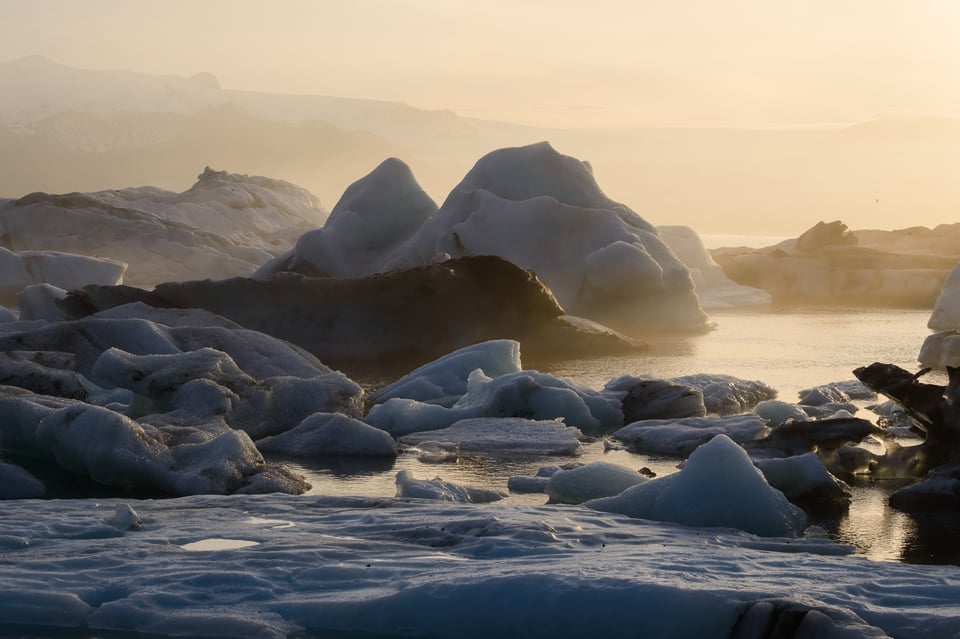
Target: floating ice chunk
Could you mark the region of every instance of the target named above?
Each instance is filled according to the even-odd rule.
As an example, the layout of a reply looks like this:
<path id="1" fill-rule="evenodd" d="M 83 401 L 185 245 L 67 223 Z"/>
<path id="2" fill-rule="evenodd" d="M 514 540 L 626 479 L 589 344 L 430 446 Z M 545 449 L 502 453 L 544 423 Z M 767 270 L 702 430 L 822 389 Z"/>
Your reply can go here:
<path id="1" fill-rule="evenodd" d="M 592 432 L 611 428 L 622 423 L 623 416 L 619 401 L 606 395 L 567 379 L 562 379 L 536 371 L 521 371 L 490 378 L 478 370 L 469 375 L 467 393 L 455 404 L 454 408 L 481 409 L 483 416 L 522 416 L 534 419 L 563 419 L 566 424 Z"/>
<path id="2" fill-rule="evenodd" d="M 831 509 L 844 508 L 850 503 L 851 495 L 847 485 L 829 473 L 815 452 L 810 452 L 805 454 L 783 458 L 755 460 L 755 464 L 761 471 L 769 484 L 782 492 L 792 502 L 808 508 Z"/>
<path id="3" fill-rule="evenodd" d="M 808 420 L 788 422 L 770 430 L 766 436 L 744 444 L 750 451 L 774 451 L 781 455 L 801 455 L 810 451 L 818 451 L 825 453 L 835 450 L 849 442 L 857 443 L 872 435 L 877 436 L 882 435 L 883 431 L 867 420 L 849 417 Z"/>
<path id="4" fill-rule="evenodd" d="M 633 423 L 613 433 L 610 437 L 624 443 L 631 451 L 638 452 L 686 457 L 701 445 L 719 435 L 724 435 L 736 442 L 741 443 L 765 436 L 769 431 L 764 420 L 758 415 L 751 413 L 721 417 L 698 417 L 675 420 L 646 420 Z"/>
<path id="5" fill-rule="evenodd" d="M 644 376 L 624 376 L 610 381 L 605 386 L 602 393 L 620 398 L 625 424 L 646 419 L 669 419 L 702 416 L 706 415 L 703 393 L 698 389 L 668 380 Z"/>
<path id="6" fill-rule="evenodd" d="M 393 398 L 381 404 L 374 406 L 364 418 L 365 422 L 383 430 L 396 437 L 416 432 L 437 430 L 447 427 L 459 419 L 464 419 L 474 416 L 466 411 L 459 411 L 438 405 L 424 403 L 409 399 Z"/>
<path id="7" fill-rule="evenodd" d="M 422 366 L 371 395 L 369 399 L 372 403 L 380 403 L 395 397 L 440 404 L 449 406 L 467 392 L 467 379 L 472 372 L 479 369 L 486 376 L 492 378 L 521 370 L 519 343 L 513 340 L 492 340 L 464 347 Z"/>
<path id="8" fill-rule="evenodd" d="M 214 423 L 204 424 L 205 428 L 184 426 L 176 423 L 163 431 L 148 423 L 142 424 L 111 410 L 70 400 L 34 394 L 3 386 L 0 395 L 0 438 L 6 447 L 39 457 L 54 460 L 65 470 L 82 474 L 102 484 L 129 486 L 157 490 L 178 495 L 203 493 L 266 492 L 301 493 L 308 488 L 304 481 L 279 467 L 267 465 L 247 434 Z"/>
<path id="9" fill-rule="evenodd" d="M 777 391 L 763 382 L 741 379 L 730 375 L 712 374 L 696 374 L 673 378 L 673 383 L 688 385 L 701 391 L 706 409 L 708 414 L 730 415 L 750 410 L 759 402 L 776 398 Z"/>
<path id="10" fill-rule="evenodd" d="M 214 415 L 223 415 L 227 422 L 248 432 L 252 437 L 260 438 L 287 430 L 315 412 L 344 412 L 358 414 L 359 398 L 362 392 L 355 384 L 338 374 L 318 375 L 312 378 L 281 376 L 256 380 L 242 370 L 227 353 L 210 348 L 167 354 L 136 355 L 111 347 L 99 357 L 92 371 L 93 378 L 101 385 L 127 388 L 150 401 L 150 412 L 184 411 L 198 418 Z"/>
<path id="11" fill-rule="evenodd" d="M 450 408 L 406 399 L 394 398 L 374 407 L 366 417 L 365 421 L 398 437 L 410 433 L 444 428 L 458 421 L 475 417 L 521 417 L 538 420 L 562 419 L 567 425 L 579 428 L 586 433 L 614 427 L 623 422 L 618 400 L 570 381 L 535 371 L 521 371 L 491 378 L 476 370 L 469 375 L 467 392 Z"/>
<path id="12" fill-rule="evenodd" d="M 575 468 L 556 472 L 549 479 L 544 490 L 552 502 L 560 503 L 577 504 L 596 498 L 615 495 L 632 486 L 649 480 L 636 471 L 621 465 L 598 461 Z"/>
<path id="13" fill-rule="evenodd" d="M 772 303 L 772 296 L 764 290 L 740 285 L 731 280 L 710 255 L 696 231 L 688 226 L 658 226 L 657 229 L 662 239 L 685 265 L 690 270 L 701 307 L 708 312 L 722 309 L 766 307 Z"/>
<path id="14" fill-rule="evenodd" d="M 818 407 L 827 404 L 841 404 L 848 403 L 852 400 L 871 400 L 876 398 L 876 394 L 858 380 L 849 380 L 822 385 L 799 391 L 799 405 Z"/>
<path id="15" fill-rule="evenodd" d="M 791 420 L 803 421 L 808 419 L 808 415 L 800 406 L 779 400 L 767 400 L 757 404 L 754 408 L 754 412 L 765 420 L 771 428 L 775 428 Z"/>
<path id="16" fill-rule="evenodd" d="M 387 432 L 340 413 L 316 413 L 305 419 L 293 429 L 273 436 L 256 441 L 258 449 L 263 452 L 295 456 L 368 456 L 395 457 L 397 453 L 396 442 Z"/>
<path id="17" fill-rule="evenodd" d="M 4 323 L 17 322 L 19 319 L 17 314 L 13 311 L 5 306 L 0 306 L 0 323 Z"/>
<path id="18" fill-rule="evenodd" d="M 19 466 L 11 463 L 0 461 L 0 500 L 15 499 L 30 499 L 43 497 L 47 491 L 43 483 L 26 470 Z"/>
<path id="19" fill-rule="evenodd" d="M 409 470 L 400 470 L 396 476 L 397 492 L 397 497 L 426 499 L 457 502 L 486 503 L 500 500 L 505 496 L 502 492 L 488 489 L 471 488 L 444 481 L 438 478 L 433 480 L 416 480 Z"/>
<path id="20" fill-rule="evenodd" d="M 623 514 L 631 517 L 673 522 L 697 527 L 730 527 L 765 536 L 797 536 L 806 526 L 806 518 L 802 510 L 791 504 L 783 493 L 771 487 L 743 449 L 726 436 L 720 435 L 703 445 L 691 454 L 683 468 L 674 474 L 650 480 L 628 489 L 616 496 L 587 501 L 585 506 L 599 510 Z"/>
<path id="21" fill-rule="evenodd" d="M 829 402 L 815 406 L 811 406 L 799 404 L 798 406 L 807 414 L 810 419 L 820 419 L 831 418 L 842 412 L 851 415 L 856 414 L 859 410 L 856 405 L 849 403 L 843 403 Z"/>
<path id="22" fill-rule="evenodd" d="M 490 418 L 482 417 L 461 420 L 444 429 L 409 434 L 399 438 L 402 444 L 418 445 L 425 440 L 458 445 L 460 452 L 493 456 L 559 455 L 575 456 L 581 453 L 580 440 L 581 432 L 577 429 L 555 421 L 541 421 L 518 418 Z"/>

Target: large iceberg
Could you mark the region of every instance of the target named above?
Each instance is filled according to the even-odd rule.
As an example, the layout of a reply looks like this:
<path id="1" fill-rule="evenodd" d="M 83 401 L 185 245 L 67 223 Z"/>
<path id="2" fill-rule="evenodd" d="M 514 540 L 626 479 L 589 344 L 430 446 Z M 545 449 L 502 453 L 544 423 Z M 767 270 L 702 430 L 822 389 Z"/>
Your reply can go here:
<path id="1" fill-rule="evenodd" d="M 829 223 L 820 222 L 796 239 L 786 241 L 776 246 L 759 249 L 735 248 L 714 250 L 712 255 L 729 277 L 739 284 L 763 289 L 772 295 L 775 302 L 852 306 L 927 308 L 934 302 L 948 272 L 956 263 L 960 255 L 954 246 L 941 252 L 941 243 L 934 240 L 918 246 L 911 244 L 911 236 L 922 229 L 911 228 L 887 233 L 893 237 L 877 243 L 872 232 L 851 232 L 840 220 Z"/>
<path id="2" fill-rule="evenodd" d="M 35 193 L 14 200 L 0 201 L 0 233 L 6 247 L 14 251 L 56 251 L 88 256 L 106 256 L 128 265 L 125 278 L 128 283 L 139 286 L 204 277 L 217 279 L 246 274 L 289 247 L 303 232 L 323 224 L 327 217 L 315 197 L 305 190 L 281 180 L 215 171 L 207 168 L 191 188 L 179 194 L 148 186 L 86 193 L 55 194 Z M 75 278 L 60 285 L 51 279 L 42 280 L 64 288 L 76 288 L 86 283 Z"/>
<path id="3" fill-rule="evenodd" d="M 384 165 L 349 188 L 339 216 L 331 218 L 327 226 L 302 238 L 293 254 L 266 267 L 259 274 L 264 276 L 288 266 L 327 273 L 369 274 L 382 271 L 423 266 L 439 258 L 495 254 L 535 273 L 552 291 L 566 311 L 630 333 L 660 330 L 703 330 L 708 322 L 698 303 L 690 272 L 665 244 L 654 227 L 624 205 L 604 196 L 587 164 L 557 152 L 546 142 L 523 147 L 499 149 L 481 158 L 433 215 L 411 176 L 396 163 Z M 395 232 L 386 234 L 373 220 L 389 221 Z M 385 196 L 395 191 L 402 193 L 399 204 Z M 416 231 L 401 242 L 419 221 Z"/>

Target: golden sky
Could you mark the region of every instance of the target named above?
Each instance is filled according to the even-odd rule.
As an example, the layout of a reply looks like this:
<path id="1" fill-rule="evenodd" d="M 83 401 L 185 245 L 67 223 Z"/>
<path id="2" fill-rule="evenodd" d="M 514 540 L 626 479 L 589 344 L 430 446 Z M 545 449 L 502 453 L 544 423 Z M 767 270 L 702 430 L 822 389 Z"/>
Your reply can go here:
<path id="1" fill-rule="evenodd" d="M 211 0 L 0 0 L 0 61 L 38 53 L 70 66 L 189 76 L 199 71 L 211 71 L 225 88 L 399 100 L 423 108 L 448 108 L 465 115 L 551 126 L 608 127 L 663 125 L 773 126 L 855 122 L 892 113 L 960 115 L 960 0 L 662 0 L 645 2 L 610 0 Z"/>

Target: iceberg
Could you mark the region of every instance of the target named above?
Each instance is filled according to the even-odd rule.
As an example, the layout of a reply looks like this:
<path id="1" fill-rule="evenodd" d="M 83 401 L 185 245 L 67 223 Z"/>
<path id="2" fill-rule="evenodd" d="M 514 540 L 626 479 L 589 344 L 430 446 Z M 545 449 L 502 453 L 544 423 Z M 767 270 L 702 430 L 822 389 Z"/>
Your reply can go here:
<path id="1" fill-rule="evenodd" d="M 695 417 L 680 419 L 653 419 L 634 422 L 612 433 L 611 438 L 625 444 L 629 450 L 651 454 L 686 457 L 703 444 L 721 435 L 738 443 L 742 443 L 761 438 L 769 433 L 765 420 L 755 414 L 746 414 L 721 417 Z"/>
<path id="2" fill-rule="evenodd" d="M 325 222 L 327 215 L 314 196 L 303 189 L 281 180 L 216 171 L 207 167 L 190 189 L 177 193 L 151 187 L 142 187 L 84 193 L 56 194 L 34 193 L 21 198 L 0 202 L 0 225 L 7 247 L 15 252 L 28 251 L 37 265 L 27 270 L 44 269 L 23 284 L 48 283 L 69 290 L 93 283 L 116 284 L 122 274 L 128 285 L 151 286 L 161 282 L 194 279 L 201 277 L 217 279 L 245 275 L 293 244 L 301 234 Z M 92 257 L 109 254 L 115 262 Z M 16 259 L 8 251 L 0 259 Z M 73 257 L 57 255 L 71 253 Z"/>
<path id="3" fill-rule="evenodd" d="M 469 374 L 466 392 L 450 407 L 395 397 L 375 406 L 365 417 L 365 421 L 398 437 L 414 432 L 440 430 L 464 419 L 479 417 L 520 417 L 539 420 L 562 419 L 566 425 L 576 427 L 587 433 L 597 433 L 621 425 L 624 420 L 619 400 L 571 381 L 533 370 L 525 370 L 489 378 L 478 369 Z"/>
<path id="4" fill-rule="evenodd" d="M 701 307 L 707 312 L 743 308 L 762 308 L 771 306 L 772 296 L 768 292 L 758 288 L 740 285 L 729 278 L 720 266 L 713 259 L 695 230 L 686 226 L 669 226 L 659 225 L 657 229 L 662 239 L 690 271 Z"/>
<path id="5" fill-rule="evenodd" d="M 561 469 L 551 475 L 547 481 L 544 490 L 552 503 L 580 504 L 590 500 L 619 494 L 629 487 L 649 481 L 636 471 L 621 465 L 599 461 L 568 469 Z"/>
<path id="6" fill-rule="evenodd" d="M 802 510 L 790 503 L 783 493 L 771 487 L 743 449 L 725 435 L 718 435 L 694 451 L 678 473 L 647 481 L 625 490 L 617 496 L 592 500 L 585 503 L 586 507 L 630 516 L 702 527 L 730 527 L 765 536 L 797 536 L 806 528 L 806 517 Z"/>
<path id="7" fill-rule="evenodd" d="M 24 242 L 21 249 L 16 252 L 0 246 L 0 304 L 16 305 L 18 295 L 28 287 L 36 285 L 47 285 L 60 289 L 77 289 L 89 284 L 104 285 L 116 285 L 122 281 L 128 265 L 113 260 L 52 250 L 25 250 L 38 244 Z M 7 231 L 3 221 L 4 202 L 0 199 L 0 235 L 16 233 L 15 228 Z"/>
<path id="8" fill-rule="evenodd" d="M 257 275 L 263 277 L 288 267 L 302 272 L 362 275 L 421 267 L 440 259 L 487 255 L 498 256 L 532 272 L 548 286 L 566 312 L 633 334 L 662 330 L 699 331 L 707 329 L 707 318 L 699 305 L 689 271 L 661 239 L 656 229 L 627 207 L 604 196 L 586 163 L 556 152 L 547 142 L 497 150 L 481 158 L 449 195 L 435 214 L 407 169 L 397 161 L 389 161 L 350 187 L 342 199 L 341 215 L 303 237 L 291 255 L 264 267 Z M 374 220 L 388 221 L 395 232 L 387 233 Z M 398 192 L 400 205 L 387 196 Z"/>

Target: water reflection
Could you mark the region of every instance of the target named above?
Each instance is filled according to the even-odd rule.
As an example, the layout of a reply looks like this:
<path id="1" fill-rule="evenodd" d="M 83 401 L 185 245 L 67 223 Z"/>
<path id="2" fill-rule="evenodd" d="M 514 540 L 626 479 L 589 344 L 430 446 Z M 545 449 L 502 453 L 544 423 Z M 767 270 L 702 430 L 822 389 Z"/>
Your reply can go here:
<path id="1" fill-rule="evenodd" d="M 870 485 L 852 487 L 851 505 L 846 514 L 839 520 L 834 537 L 838 542 L 852 545 L 860 553 L 873 560 L 903 561 L 904 549 L 909 539 L 916 534 L 914 522 L 905 514 L 890 508 L 888 504 L 889 494 L 907 482 L 878 482 Z"/>

